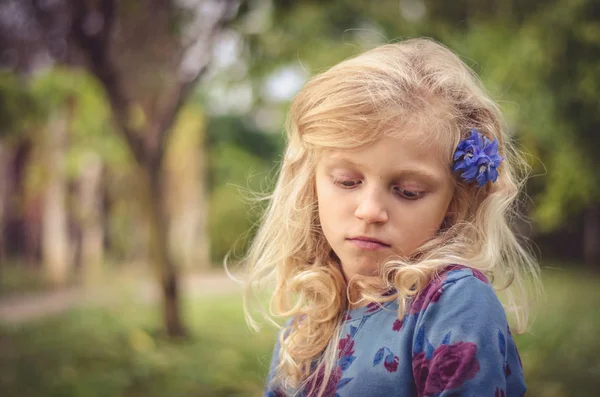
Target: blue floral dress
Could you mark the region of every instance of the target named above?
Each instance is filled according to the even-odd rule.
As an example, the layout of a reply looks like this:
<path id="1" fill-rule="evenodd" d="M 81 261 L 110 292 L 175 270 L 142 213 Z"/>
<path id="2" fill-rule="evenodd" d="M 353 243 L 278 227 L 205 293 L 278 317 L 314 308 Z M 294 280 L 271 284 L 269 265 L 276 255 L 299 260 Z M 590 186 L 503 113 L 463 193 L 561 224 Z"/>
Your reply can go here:
<path id="1" fill-rule="evenodd" d="M 397 304 L 394 300 L 383 305 L 372 304 L 346 312 L 342 336 L 339 342 L 339 357 L 338 364 L 326 386 L 326 397 L 372 397 L 407 396 L 448 397 L 452 396 L 503 397 L 523 396 L 526 390 L 520 359 L 508 326 L 504 310 L 487 278 L 479 271 L 467 267 L 454 265 L 447 268 L 425 288 L 411 304 L 403 319 L 397 319 Z M 287 396 L 274 385 L 270 385 L 280 349 L 276 344 L 264 397 Z M 301 396 L 311 397 L 302 391 Z"/>

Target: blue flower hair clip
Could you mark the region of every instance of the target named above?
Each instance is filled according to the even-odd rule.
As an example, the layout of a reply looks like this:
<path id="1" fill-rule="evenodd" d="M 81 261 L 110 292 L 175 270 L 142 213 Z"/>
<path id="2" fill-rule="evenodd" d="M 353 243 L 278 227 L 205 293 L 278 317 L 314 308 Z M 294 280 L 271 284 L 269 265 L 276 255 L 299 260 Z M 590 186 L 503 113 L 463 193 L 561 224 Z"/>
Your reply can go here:
<path id="1" fill-rule="evenodd" d="M 453 160 L 454 162 L 452 170 L 457 171 L 463 170 L 461 176 L 464 181 L 469 182 L 477 181 L 479 187 L 484 186 L 488 180 L 495 182 L 498 176 L 497 168 L 504 159 L 498 153 L 498 142 L 496 138 L 492 143 L 476 129 L 472 129 L 469 137 L 460 141 L 454 154 Z"/>

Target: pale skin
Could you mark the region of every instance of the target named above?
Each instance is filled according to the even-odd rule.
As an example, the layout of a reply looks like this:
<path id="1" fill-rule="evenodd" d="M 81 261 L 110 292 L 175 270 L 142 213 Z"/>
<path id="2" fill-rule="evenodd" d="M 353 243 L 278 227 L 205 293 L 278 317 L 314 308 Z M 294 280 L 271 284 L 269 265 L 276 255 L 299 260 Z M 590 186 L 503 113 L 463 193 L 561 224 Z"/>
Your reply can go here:
<path id="1" fill-rule="evenodd" d="M 341 267 L 347 281 L 356 275 L 376 276 L 383 261 L 393 255 L 407 257 L 438 231 L 447 213 L 454 191 L 454 183 L 449 165 L 435 149 L 434 144 L 423 145 L 423 141 L 416 138 L 400 138 L 387 136 L 364 148 L 349 150 L 330 150 L 323 153 L 317 165 L 316 182 L 320 222 L 324 235 L 341 262 Z M 374 239 L 380 242 L 367 241 Z"/>

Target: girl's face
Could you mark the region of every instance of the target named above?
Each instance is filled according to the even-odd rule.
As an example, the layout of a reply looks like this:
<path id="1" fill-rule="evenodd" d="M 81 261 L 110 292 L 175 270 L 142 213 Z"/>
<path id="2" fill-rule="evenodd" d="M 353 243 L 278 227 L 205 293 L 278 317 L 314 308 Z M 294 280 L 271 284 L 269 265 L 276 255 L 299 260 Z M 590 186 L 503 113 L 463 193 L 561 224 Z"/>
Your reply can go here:
<path id="1" fill-rule="evenodd" d="M 454 185 L 449 165 L 441 157 L 434 143 L 426 145 L 414 138 L 404 138 L 384 137 L 367 147 L 353 150 L 331 150 L 324 153 L 317 164 L 316 183 L 320 221 L 325 237 L 340 260 L 345 277 L 349 279 L 356 274 L 371 276 L 376 275 L 382 263 L 392 255 L 409 256 L 437 232 L 446 214 L 453 195 Z"/>

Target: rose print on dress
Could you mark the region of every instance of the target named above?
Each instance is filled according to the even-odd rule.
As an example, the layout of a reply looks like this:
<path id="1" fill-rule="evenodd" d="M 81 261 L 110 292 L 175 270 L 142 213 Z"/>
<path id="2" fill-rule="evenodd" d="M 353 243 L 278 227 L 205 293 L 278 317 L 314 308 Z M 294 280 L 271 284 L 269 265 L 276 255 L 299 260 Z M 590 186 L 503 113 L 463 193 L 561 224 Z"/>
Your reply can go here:
<path id="1" fill-rule="evenodd" d="M 458 387 L 463 384 L 466 380 L 472 379 L 480 369 L 480 365 L 476 357 L 477 346 L 473 343 L 467 342 L 457 342 L 456 344 L 450 345 L 442 345 L 435 349 L 433 356 L 429 366 L 429 380 L 427 383 L 426 392 L 430 387 L 432 392 L 437 392 Z"/>
<path id="2" fill-rule="evenodd" d="M 426 357 L 423 351 L 413 357 L 412 362 L 413 371 L 413 375 L 418 394 L 420 397 L 424 395 L 425 386 L 429 373 L 429 361 Z"/>
<path id="3" fill-rule="evenodd" d="M 453 344 L 449 344 L 451 333 L 446 335 L 441 345 L 435 349 L 425 337 L 422 327 L 418 332 L 414 348 L 412 364 L 414 377 L 418 396 L 434 396 L 443 391 L 457 388 L 467 381 L 474 378 L 480 369 L 480 364 L 476 357 L 477 347 L 474 343 L 460 341 Z"/>

